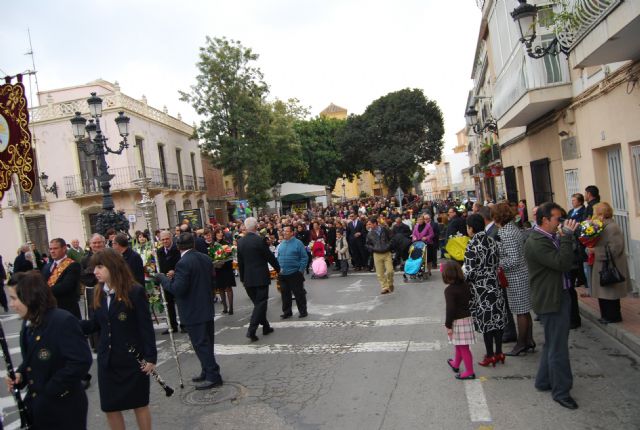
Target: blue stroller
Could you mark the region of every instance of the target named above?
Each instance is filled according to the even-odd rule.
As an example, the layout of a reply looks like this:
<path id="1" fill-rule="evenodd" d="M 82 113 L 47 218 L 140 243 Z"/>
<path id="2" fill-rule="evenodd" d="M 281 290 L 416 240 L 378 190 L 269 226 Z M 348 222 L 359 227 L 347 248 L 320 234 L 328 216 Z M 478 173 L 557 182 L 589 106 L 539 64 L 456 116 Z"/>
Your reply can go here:
<path id="1" fill-rule="evenodd" d="M 424 274 L 425 262 L 427 258 L 427 245 L 422 241 L 416 241 L 411 244 L 409 251 L 409 256 L 404 266 L 404 272 L 403 277 L 406 283 L 410 279 L 424 280 Z"/>

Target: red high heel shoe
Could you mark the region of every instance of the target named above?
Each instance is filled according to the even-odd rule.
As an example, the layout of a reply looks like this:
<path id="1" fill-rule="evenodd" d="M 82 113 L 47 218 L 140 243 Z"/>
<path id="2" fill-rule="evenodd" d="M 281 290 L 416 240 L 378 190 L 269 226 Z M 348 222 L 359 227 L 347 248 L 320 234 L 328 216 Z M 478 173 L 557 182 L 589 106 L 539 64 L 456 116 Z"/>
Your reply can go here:
<path id="1" fill-rule="evenodd" d="M 489 367 L 487 366 L 492 365 L 494 368 L 496 365 L 496 361 L 497 361 L 495 356 L 487 356 L 485 355 L 483 360 L 477 363 L 480 365 L 484 367 Z"/>
<path id="2" fill-rule="evenodd" d="M 500 353 L 495 356 L 495 361 L 496 363 L 501 362 L 503 365 L 505 362 L 505 357 L 506 357 L 504 353 Z"/>

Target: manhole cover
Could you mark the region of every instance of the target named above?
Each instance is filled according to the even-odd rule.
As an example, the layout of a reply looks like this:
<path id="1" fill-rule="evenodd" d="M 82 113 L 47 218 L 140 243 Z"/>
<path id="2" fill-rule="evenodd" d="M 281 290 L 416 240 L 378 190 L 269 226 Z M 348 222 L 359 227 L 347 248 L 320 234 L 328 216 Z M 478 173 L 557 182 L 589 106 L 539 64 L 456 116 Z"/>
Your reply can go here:
<path id="1" fill-rule="evenodd" d="M 234 401 L 244 396 L 247 389 L 238 384 L 225 382 L 223 386 L 209 390 L 195 390 L 187 392 L 182 395 L 182 402 L 188 405 L 211 405 Z"/>

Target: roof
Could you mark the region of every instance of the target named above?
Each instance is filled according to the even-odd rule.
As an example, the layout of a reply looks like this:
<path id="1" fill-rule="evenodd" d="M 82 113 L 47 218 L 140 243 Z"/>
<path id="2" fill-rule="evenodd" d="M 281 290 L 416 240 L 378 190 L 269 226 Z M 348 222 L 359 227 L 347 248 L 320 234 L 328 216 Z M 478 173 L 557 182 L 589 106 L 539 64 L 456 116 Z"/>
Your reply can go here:
<path id="1" fill-rule="evenodd" d="M 340 113 L 346 113 L 348 109 L 343 108 L 332 103 L 330 103 L 330 105 L 325 108 L 321 113 L 321 115 L 325 114 Z"/>

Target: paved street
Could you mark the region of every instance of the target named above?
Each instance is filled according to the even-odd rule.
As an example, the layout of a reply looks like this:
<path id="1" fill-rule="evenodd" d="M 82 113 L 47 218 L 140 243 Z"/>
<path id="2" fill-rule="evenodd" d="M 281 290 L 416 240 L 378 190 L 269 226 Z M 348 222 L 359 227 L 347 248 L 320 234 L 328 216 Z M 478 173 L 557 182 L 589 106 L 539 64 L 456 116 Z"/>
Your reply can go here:
<path id="1" fill-rule="evenodd" d="M 566 429 L 638 429 L 640 425 L 636 407 L 640 373 L 639 358 L 587 321 L 571 335 L 572 364 L 575 377 L 573 395 L 581 407 L 577 412 L 567 411 L 552 401 L 548 393 L 538 393 L 532 385 L 540 352 L 517 358 L 508 358 L 505 365 L 487 369 L 476 366 L 477 381 L 456 381 L 446 363 L 451 350 L 442 327 L 444 311 L 443 284 L 436 272 L 428 282 L 404 284 L 400 275 L 396 275 L 396 293 L 384 296 L 378 294 L 377 280 L 373 274 L 351 274 L 346 278 L 307 281 L 309 318 L 280 321 L 280 299 L 272 292 L 269 313 L 275 332 L 252 344 L 244 337 L 251 307 L 243 288 L 237 288 L 235 315 L 218 317 L 216 321 L 216 352 L 225 382 L 223 389 L 203 393 L 195 392 L 189 378 L 200 369 L 183 333 L 177 336 L 186 388 L 180 392 L 168 337 L 158 334 L 160 373 L 177 391 L 168 399 L 159 387 L 153 382 L 151 405 L 155 429 L 249 429 L 259 425 L 265 429 L 522 429 L 543 428 Z M 89 429 L 106 429 L 104 414 L 99 409 L 97 382 L 89 390 Z M 11 314 L 2 317 L 15 364 L 19 364 L 17 336 L 19 321 Z M 6 413 L 7 428 L 15 430 L 17 417 L 11 396 L 3 396 L 0 402 Z M 484 348 L 481 343 L 473 346 L 475 362 L 481 358 Z M 540 348 L 542 343 L 541 326 L 536 322 L 534 336 Z M 135 428 L 133 413 L 126 413 L 128 427 Z"/>

